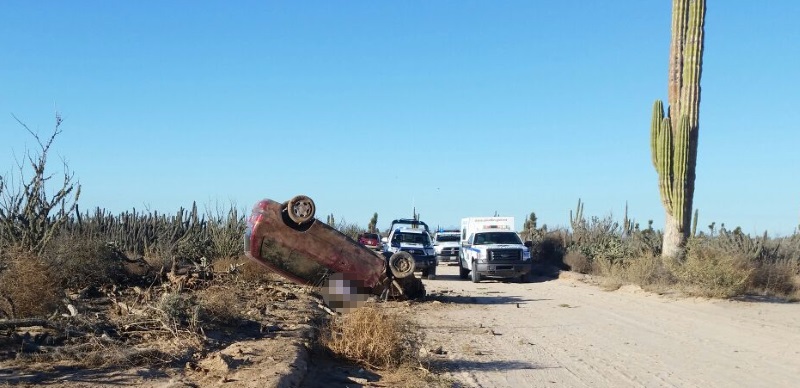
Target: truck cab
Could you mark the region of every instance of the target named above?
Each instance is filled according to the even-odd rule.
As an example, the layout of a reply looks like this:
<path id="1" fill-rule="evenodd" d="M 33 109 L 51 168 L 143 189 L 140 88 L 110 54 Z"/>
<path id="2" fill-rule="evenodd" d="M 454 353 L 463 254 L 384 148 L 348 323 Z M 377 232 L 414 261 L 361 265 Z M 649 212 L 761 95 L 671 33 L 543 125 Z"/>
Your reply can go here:
<path id="1" fill-rule="evenodd" d="M 524 245 L 519 236 L 513 229 L 514 217 L 472 217 L 462 219 L 461 232 L 461 247 L 459 254 L 460 278 L 465 279 L 470 278 L 474 282 L 480 282 L 483 277 L 516 278 L 523 282 L 530 282 L 532 273 L 532 263 L 530 249 Z"/>

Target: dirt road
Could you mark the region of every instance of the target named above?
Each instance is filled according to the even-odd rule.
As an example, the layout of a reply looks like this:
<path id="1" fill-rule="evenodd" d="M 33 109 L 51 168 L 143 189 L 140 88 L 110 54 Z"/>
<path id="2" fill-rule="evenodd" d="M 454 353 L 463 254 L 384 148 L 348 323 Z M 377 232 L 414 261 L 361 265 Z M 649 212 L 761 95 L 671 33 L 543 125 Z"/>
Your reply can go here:
<path id="1" fill-rule="evenodd" d="M 491 280 L 476 284 L 458 278 L 456 266 L 440 266 L 438 280 L 425 281 L 429 294 L 435 301 L 412 306 L 415 316 L 427 331 L 426 349 L 439 360 L 436 364 L 465 386 L 476 387 L 663 387 L 793 387 L 800 383 L 800 305 L 762 302 L 718 301 L 676 298 L 648 293 L 630 285 L 615 291 L 606 291 L 580 280 L 578 275 L 567 274 L 556 280 L 543 280 L 528 284 L 506 283 Z"/>

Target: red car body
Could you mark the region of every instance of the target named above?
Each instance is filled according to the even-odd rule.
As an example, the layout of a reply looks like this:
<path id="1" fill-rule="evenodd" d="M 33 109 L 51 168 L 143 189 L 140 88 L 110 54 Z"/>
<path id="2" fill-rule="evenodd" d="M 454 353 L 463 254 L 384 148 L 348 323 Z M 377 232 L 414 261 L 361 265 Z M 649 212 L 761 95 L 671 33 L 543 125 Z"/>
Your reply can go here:
<path id="1" fill-rule="evenodd" d="M 286 278 L 296 283 L 312 286 L 320 286 L 331 273 L 342 273 L 346 278 L 359 281 L 366 287 L 374 290 L 382 288 L 387 276 L 387 267 L 384 257 L 361 245 L 324 223 L 313 219 L 313 207 L 310 219 L 302 223 L 295 222 L 287 213 L 287 206 L 292 207 L 290 202 L 279 203 L 269 199 L 264 199 L 255 205 L 247 222 L 247 229 L 245 235 L 245 253 L 252 259 L 264 265 Z"/>
<path id="2" fill-rule="evenodd" d="M 358 236 L 358 240 L 359 244 L 366 246 L 368 248 L 375 250 L 380 250 L 381 246 L 380 235 L 376 233 L 363 233 Z"/>

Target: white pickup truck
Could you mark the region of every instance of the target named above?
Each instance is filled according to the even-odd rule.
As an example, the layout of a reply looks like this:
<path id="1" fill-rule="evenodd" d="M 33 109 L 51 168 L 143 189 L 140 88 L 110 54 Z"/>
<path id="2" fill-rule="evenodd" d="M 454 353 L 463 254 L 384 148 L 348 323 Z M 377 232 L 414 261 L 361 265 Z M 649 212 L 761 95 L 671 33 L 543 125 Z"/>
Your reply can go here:
<path id="1" fill-rule="evenodd" d="M 454 263 L 458 262 L 460 246 L 460 237 L 461 233 L 457 230 L 451 231 L 440 230 L 434 234 L 434 247 L 437 263 L 453 262 Z"/>
<path id="2" fill-rule="evenodd" d="M 460 276 L 463 280 L 471 277 L 472 282 L 480 282 L 483 277 L 517 278 L 523 282 L 531 282 L 532 270 L 532 263 L 530 251 L 522 242 L 518 235 L 514 230 L 514 217 L 472 217 L 462 219 L 461 226 L 461 248 L 459 254 Z"/>

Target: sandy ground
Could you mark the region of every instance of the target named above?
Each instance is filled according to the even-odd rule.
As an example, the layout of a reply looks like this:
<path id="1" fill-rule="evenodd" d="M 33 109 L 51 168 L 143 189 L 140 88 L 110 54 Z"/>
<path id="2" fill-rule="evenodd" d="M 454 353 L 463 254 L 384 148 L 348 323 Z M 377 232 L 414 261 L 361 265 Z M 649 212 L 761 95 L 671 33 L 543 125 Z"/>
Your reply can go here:
<path id="1" fill-rule="evenodd" d="M 524 284 L 486 280 L 477 284 L 458 278 L 456 266 L 440 266 L 438 280 L 424 281 L 432 301 L 409 306 L 427 334 L 426 347 L 435 360 L 434 365 L 464 386 L 475 387 L 631 387 L 792 387 L 800 385 L 800 304 L 688 299 L 647 293 L 637 287 L 627 286 L 615 291 L 605 291 L 584 281 L 579 274 L 563 273 L 558 280 L 541 279 L 534 283 Z"/>

